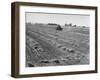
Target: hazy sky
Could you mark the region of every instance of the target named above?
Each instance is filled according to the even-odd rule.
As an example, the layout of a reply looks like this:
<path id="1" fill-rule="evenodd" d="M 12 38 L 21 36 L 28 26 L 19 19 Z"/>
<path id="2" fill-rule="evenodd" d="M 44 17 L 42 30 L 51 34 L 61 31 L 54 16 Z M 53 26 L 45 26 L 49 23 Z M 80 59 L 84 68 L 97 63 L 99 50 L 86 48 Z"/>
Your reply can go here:
<path id="1" fill-rule="evenodd" d="M 52 14 L 48 13 L 50 14 L 46 13 L 26 13 L 26 22 L 37 23 L 55 23 L 63 25 L 66 23 L 72 23 L 74 25 L 75 24 L 79 26 L 88 26 L 89 28 L 90 19 L 89 15 L 76 15 L 72 14 L 74 15 L 69 14 L 63 15 L 65 14 Z"/>

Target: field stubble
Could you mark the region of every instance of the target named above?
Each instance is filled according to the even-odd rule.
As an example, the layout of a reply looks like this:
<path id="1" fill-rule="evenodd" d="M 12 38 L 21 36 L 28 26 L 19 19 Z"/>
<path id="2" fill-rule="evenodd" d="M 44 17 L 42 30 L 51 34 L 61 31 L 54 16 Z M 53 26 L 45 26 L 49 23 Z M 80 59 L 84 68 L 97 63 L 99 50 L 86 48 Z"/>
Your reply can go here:
<path id="1" fill-rule="evenodd" d="M 89 31 L 88 29 L 80 28 L 65 28 L 61 31 L 56 31 L 55 28 L 50 28 L 45 26 L 43 27 L 35 25 L 31 25 L 33 26 L 26 26 L 26 67 L 37 67 L 41 66 L 39 67 L 46 66 L 53 66 L 70 65 L 76 65 L 89 64 Z M 80 30 L 82 30 L 82 34 L 81 32 Z"/>

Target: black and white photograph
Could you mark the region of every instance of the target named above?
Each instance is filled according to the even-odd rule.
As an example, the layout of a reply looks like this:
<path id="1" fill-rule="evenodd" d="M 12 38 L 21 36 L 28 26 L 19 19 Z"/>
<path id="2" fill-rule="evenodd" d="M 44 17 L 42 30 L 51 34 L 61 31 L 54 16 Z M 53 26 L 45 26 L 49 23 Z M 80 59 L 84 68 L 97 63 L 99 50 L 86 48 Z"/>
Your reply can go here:
<path id="1" fill-rule="evenodd" d="M 12 57 L 11 55 L 12 61 L 12 76 L 15 77 L 33 77 L 48 76 L 65 75 L 78 74 L 93 73 L 97 73 L 97 7 L 93 6 L 70 5 L 53 4 L 37 3 L 17 2 L 13 3 L 12 4 Z"/>
<path id="2" fill-rule="evenodd" d="M 39 12 L 41 13 L 35 12 L 27 12 L 25 13 L 25 17 L 26 37 L 26 67 L 36 67 L 53 66 L 62 66 L 67 65 L 65 66 L 72 65 L 85 65 L 90 63 L 90 43 L 89 36 L 90 38 L 90 15 L 78 14 L 71 14 L 49 13 L 45 13 Z"/>

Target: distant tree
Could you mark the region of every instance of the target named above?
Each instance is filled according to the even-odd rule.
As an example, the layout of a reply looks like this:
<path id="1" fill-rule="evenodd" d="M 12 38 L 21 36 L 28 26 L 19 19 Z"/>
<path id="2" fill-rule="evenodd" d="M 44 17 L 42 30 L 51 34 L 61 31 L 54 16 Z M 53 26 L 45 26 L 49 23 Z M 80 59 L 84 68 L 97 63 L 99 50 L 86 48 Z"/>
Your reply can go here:
<path id="1" fill-rule="evenodd" d="M 69 26 L 72 26 L 72 23 L 70 23 Z"/>
<path id="2" fill-rule="evenodd" d="M 67 22 L 65 25 L 66 26 L 68 26 Z"/>
<path id="3" fill-rule="evenodd" d="M 77 25 L 73 25 L 73 27 L 77 27 Z"/>
<path id="4" fill-rule="evenodd" d="M 48 23 L 48 25 L 57 25 L 59 24 L 53 23 Z"/>
<path id="5" fill-rule="evenodd" d="M 84 28 L 87 26 L 82 26 Z"/>

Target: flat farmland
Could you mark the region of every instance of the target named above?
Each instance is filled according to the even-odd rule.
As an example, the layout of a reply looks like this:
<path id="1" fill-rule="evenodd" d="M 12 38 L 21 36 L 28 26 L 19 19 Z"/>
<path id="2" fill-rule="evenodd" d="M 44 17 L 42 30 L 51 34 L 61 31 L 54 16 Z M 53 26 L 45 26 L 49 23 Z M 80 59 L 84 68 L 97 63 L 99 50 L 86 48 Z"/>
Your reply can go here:
<path id="1" fill-rule="evenodd" d="M 26 25 L 26 67 L 37 67 L 41 66 L 39 67 L 46 66 L 54 66 L 71 65 L 80 65 L 89 64 L 89 28 L 77 27 L 63 27 L 63 30 L 61 31 L 56 30 L 56 26 L 50 27 L 47 25 L 31 24 L 33 25 Z"/>

